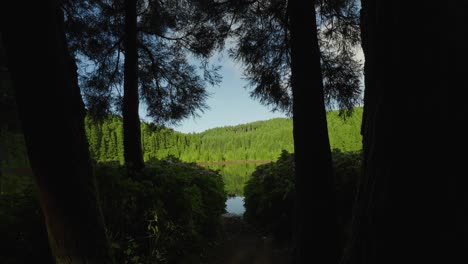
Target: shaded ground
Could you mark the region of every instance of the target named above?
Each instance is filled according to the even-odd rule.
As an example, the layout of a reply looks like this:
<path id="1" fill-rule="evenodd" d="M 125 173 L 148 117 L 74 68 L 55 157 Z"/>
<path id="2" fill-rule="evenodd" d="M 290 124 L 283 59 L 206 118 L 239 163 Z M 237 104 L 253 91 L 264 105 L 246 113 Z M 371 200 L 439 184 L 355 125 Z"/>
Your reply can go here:
<path id="1" fill-rule="evenodd" d="M 240 216 L 229 215 L 223 217 L 223 235 L 218 244 L 209 250 L 209 252 L 200 259 L 200 256 L 184 256 L 179 264 L 198 264 L 202 263 L 211 264 L 290 264 L 289 251 L 287 247 L 276 242 L 270 237 L 266 237 L 261 234 L 248 225 Z M 31 175 L 31 168 L 18 168 L 1 170 L 4 173 L 11 173 L 23 175 Z"/>
<path id="2" fill-rule="evenodd" d="M 253 229 L 238 216 L 232 216 L 230 217 L 223 217 L 224 235 L 218 246 L 217 246 L 208 254 L 209 264 L 287 264 L 291 263 L 289 256 L 289 252 L 286 246 L 280 245 L 270 237 L 264 237 Z"/>

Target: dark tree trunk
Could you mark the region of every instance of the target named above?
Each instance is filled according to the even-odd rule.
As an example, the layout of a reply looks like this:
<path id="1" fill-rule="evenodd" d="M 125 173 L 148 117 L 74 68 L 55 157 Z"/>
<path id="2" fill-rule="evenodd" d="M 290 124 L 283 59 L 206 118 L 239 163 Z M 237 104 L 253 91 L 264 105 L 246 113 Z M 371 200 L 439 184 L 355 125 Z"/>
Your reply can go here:
<path id="1" fill-rule="evenodd" d="M 468 58 L 467 4 L 459 1 L 424 1 L 414 2 L 367 0 L 362 2 L 363 26 L 363 46 L 366 57 L 366 83 L 365 116 L 363 120 L 364 174 L 359 185 L 358 197 L 353 224 L 353 235 L 343 263 L 380 264 L 405 262 L 412 263 L 459 263 L 467 261 L 468 243 L 467 179 L 459 173 L 466 170 L 458 149 L 466 148 L 466 137 L 461 126 L 467 119 L 460 88 L 468 87 L 466 62 Z"/>
<path id="2" fill-rule="evenodd" d="M 125 0 L 125 37 L 124 41 L 125 45 L 124 82 L 123 115 L 124 155 L 125 163 L 130 172 L 139 172 L 144 166 L 141 139 L 141 132 L 139 114 L 138 71 L 137 29 L 137 0 Z"/>
<path id="3" fill-rule="evenodd" d="M 359 180 L 356 202 L 354 205 L 354 211 L 352 223 L 352 233 L 351 238 L 346 245 L 342 262 L 347 263 L 368 263 L 367 260 L 372 251 L 372 243 L 364 244 L 362 239 L 359 235 L 360 227 L 373 224 L 365 221 L 369 220 L 364 216 L 367 212 L 365 207 L 371 202 L 373 193 L 371 190 L 375 187 L 375 177 L 369 177 L 371 168 L 374 170 L 383 167 L 378 163 L 383 161 L 383 158 L 376 159 L 379 153 L 374 153 L 375 131 L 381 127 L 379 122 L 375 122 L 379 119 L 378 112 L 379 102 L 381 94 L 378 93 L 376 79 L 376 56 L 375 52 L 378 40 L 376 36 L 376 1 L 372 0 L 361 0 L 360 24 L 361 32 L 361 43 L 365 58 L 364 71 L 364 80 L 365 84 L 364 99 L 364 108 L 362 120 L 361 133 L 363 137 L 363 166 L 363 173 Z"/>
<path id="4" fill-rule="evenodd" d="M 375 1 L 371 0 L 361 0 L 360 24 L 361 32 L 361 46 L 365 56 L 364 71 L 365 92 L 364 101 L 364 108 L 362 122 L 361 133 L 363 136 L 371 134 L 367 132 L 372 129 L 372 124 L 370 124 L 372 118 L 372 114 L 367 114 L 376 112 L 372 108 L 377 105 L 372 100 L 376 100 L 375 95 L 375 76 L 374 72 L 375 64 L 375 26 L 376 16 L 375 12 L 371 12 L 370 10 L 375 10 Z M 366 149 L 365 145 L 362 149 Z"/>
<path id="5" fill-rule="evenodd" d="M 77 82 L 76 67 L 67 47 L 63 23 L 63 16 L 57 1 L 29 2 L 27 8 L 20 2 L 9 1 L 15 5 L 8 13 L 22 16 L 21 25 L 9 24 L 3 33 L 3 40 L 7 51 L 8 67 L 12 77 L 19 114 L 22 125 L 31 166 L 38 186 L 40 202 L 45 218 L 50 244 L 56 263 L 113 263 L 96 191 L 95 180 L 92 169 L 84 127 L 84 107 Z M 2 14 L 2 20 L 6 17 L 12 18 L 7 14 Z M 12 24 L 18 20 L 8 20 Z"/>
<path id="6" fill-rule="evenodd" d="M 337 263 L 339 255 L 338 228 L 334 192 L 332 164 L 324 100 L 319 48 L 318 44 L 314 1 L 308 0 L 289 1 L 288 14 L 290 22 L 293 105 L 293 130 L 295 153 L 296 192 L 295 235 L 295 263 Z"/>

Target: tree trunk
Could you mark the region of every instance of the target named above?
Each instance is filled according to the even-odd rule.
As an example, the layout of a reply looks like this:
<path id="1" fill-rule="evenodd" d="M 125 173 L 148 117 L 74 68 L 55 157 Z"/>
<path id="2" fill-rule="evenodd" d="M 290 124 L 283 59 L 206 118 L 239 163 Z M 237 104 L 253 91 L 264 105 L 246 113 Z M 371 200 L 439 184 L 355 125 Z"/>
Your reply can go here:
<path id="1" fill-rule="evenodd" d="M 11 14 L 22 16 L 21 26 L 13 24 L 16 20 L 12 19 L 3 33 L 3 40 L 7 51 L 8 67 L 12 77 L 19 114 L 22 125 L 31 166 L 38 186 L 40 202 L 44 215 L 52 251 L 57 264 L 68 263 L 113 263 L 98 200 L 84 127 L 84 107 L 77 82 L 76 67 L 67 47 L 63 22 L 63 14 L 57 1 L 45 1 L 29 3 L 26 9 L 21 2 L 9 1 L 15 5 L 12 9 L 1 8 Z M 2 14 L 3 19 L 12 17 L 7 14 Z"/>
<path id="2" fill-rule="evenodd" d="M 338 229 L 334 192 L 332 164 L 324 100 L 319 48 L 318 44 L 314 1 L 308 0 L 301 1 L 289 1 L 288 14 L 290 20 L 293 106 L 293 130 L 295 153 L 296 192 L 295 227 L 295 263 L 337 263 L 339 254 Z"/>
<path id="3" fill-rule="evenodd" d="M 357 194 L 352 222 L 352 230 L 351 238 L 346 245 L 342 262 L 360 264 L 368 263 L 367 259 L 373 250 L 369 248 L 375 245 L 372 243 L 365 243 L 359 235 L 361 227 L 373 224 L 366 219 L 366 206 L 372 203 L 373 188 L 375 188 L 375 177 L 369 177 L 370 171 L 382 168 L 381 162 L 383 158 L 377 158 L 379 153 L 374 153 L 375 131 L 381 127 L 380 123 L 376 122 L 380 118 L 378 109 L 381 101 L 381 93 L 378 93 L 376 79 L 376 58 L 377 56 L 375 52 L 378 40 L 376 36 L 376 1 L 372 0 L 361 0 L 360 24 L 361 30 L 361 43 L 365 58 L 364 71 L 364 80 L 365 84 L 364 99 L 364 107 L 362 121 L 361 132 L 363 139 L 363 161 L 362 165 L 364 169 L 358 183 Z"/>
<path id="4" fill-rule="evenodd" d="M 124 154 L 125 164 L 131 173 L 140 171 L 144 166 L 141 139 L 141 132 L 139 115 L 138 111 L 139 107 L 138 78 L 138 61 L 137 38 L 137 0 L 125 0 L 125 37 L 124 41 L 125 45 L 124 82 L 123 114 Z"/>
<path id="5" fill-rule="evenodd" d="M 459 263 L 467 261 L 468 241 L 468 214 L 467 179 L 459 173 L 465 170 L 461 156 L 455 153 L 466 146 L 466 138 L 461 127 L 461 120 L 466 120 L 466 112 L 459 87 L 467 87 L 468 34 L 466 13 L 468 9 L 467 3 L 457 2 L 423 1 L 415 2 L 367 0 L 362 2 L 363 14 L 363 45 L 366 57 L 366 92 L 363 136 L 364 154 L 364 174 L 359 185 L 358 197 L 353 224 L 353 236 L 343 263 L 380 264 L 405 262 L 412 263 Z"/>

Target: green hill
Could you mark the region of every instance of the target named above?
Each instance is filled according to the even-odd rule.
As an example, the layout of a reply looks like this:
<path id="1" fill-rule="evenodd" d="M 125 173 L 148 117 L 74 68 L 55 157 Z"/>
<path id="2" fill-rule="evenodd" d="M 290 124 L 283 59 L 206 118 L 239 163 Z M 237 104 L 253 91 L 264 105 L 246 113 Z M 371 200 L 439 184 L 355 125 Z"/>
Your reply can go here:
<path id="1" fill-rule="evenodd" d="M 142 141 L 145 160 L 162 158 L 172 155 L 184 161 L 197 162 L 231 161 L 248 160 L 276 160 L 283 149 L 293 153 L 292 119 L 286 118 L 276 118 L 270 120 L 260 121 L 234 126 L 229 126 L 210 129 L 200 133 L 192 133 L 186 134 L 166 128 L 159 127 L 149 123 L 142 123 Z M 87 117 L 86 122 L 86 130 L 89 140 L 91 154 L 96 161 L 101 162 L 117 161 L 123 164 L 123 144 L 122 123 L 119 117 L 114 116 L 101 123 L 95 123 Z M 346 151 L 361 150 L 361 137 L 359 133 L 362 113 L 362 108 L 357 108 L 352 116 L 345 121 L 339 118 L 336 111 L 328 112 L 327 116 L 331 147 Z M 1 167 L 23 167 L 27 166 L 26 152 L 22 135 L 12 134 L 2 130 L 0 135 L 3 157 Z"/>
<path id="2" fill-rule="evenodd" d="M 172 155 L 184 161 L 195 162 L 206 162 L 209 168 L 219 170 L 224 179 L 226 191 L 231 194 L 242 195 L 244 184 L 250 176 L 258 163 L 277 159 L 283 149 L 293 153 L 292 120 L 287 118 L 277 118 L 265 121 L 259 121 L 240 125 L 215 128 L 199 133 L 184 134 L 170 129 L 160 127 L 147 123 L 142 123 L 142 141 L 144 152 L 144 159 L 147 161 L 155 158 L 159 159 Z M 23 186 L 22 182 L 30 182 L 30 176 L 27 170 L 21 170 L 29 167 L 24 140 L 21 134 L 10 132 L 4 129 L 0 129 L 0 176 L 0 190 L 12 190 L 19 186 Z M 97 162 L 118 162 L 123 165 L 123 144 L 122 123 L 119 117 L 113 116 L 100 124 L 86 118 L 86 132 L 88 136 L 90 147 L 90 153 Z M 338 117 L 337 112 L 328 112 L 328 122 L 330 138 L 332 148 L 338 148 L 344 151 L 361 150 L 361 137 L 359 133 L 362 113 L 362 108 L 357 108 L 353 116 L 345 121 Z M 246 160 L 250 163 L 242 162 Z"/>
<path id="3" fill-rule="evenodd" d="M 185 134 L 170 129 L 158 127 L 152 124 L 142 123 L 142 143 L 144 151 L 144 159 L 163 158 L 169 155 L 177 157 L 184 161 L 197 162 L 231 161 L 246 160 L 275 160 L 283 149 L 293 153 L 292 119 L 287 118 L 277 118 L 269 120 L 260 121 L 234 126 L 229 126 L 210 129 L 200 133 L 193 133 Z M 113 117 L 98 125 L 87 118 L 86 123 L 86 131 L 89 138 L 91 154 L 98 161 L 118 161 L 123 163 L 123 147 L 122 124 L 120 118 Z M 361 149 L 361 137 L 359 133 L 362 113 L 362 108 L 357 108 L 352 116 L 345 121 L 340 118 L 337 111 L 328 112 L 327 116 L 331 147 L 340 149 L 344 151 L 352 151 Z"/>

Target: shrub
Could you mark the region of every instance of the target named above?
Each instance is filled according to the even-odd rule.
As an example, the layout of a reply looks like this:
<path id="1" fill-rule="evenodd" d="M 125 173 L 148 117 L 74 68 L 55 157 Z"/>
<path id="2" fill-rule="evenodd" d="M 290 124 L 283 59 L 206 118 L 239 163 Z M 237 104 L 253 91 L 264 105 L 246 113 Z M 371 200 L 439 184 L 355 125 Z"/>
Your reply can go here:
<path id="1" fill-rule="evenodd" d="M 95 169 L 102 208 L 108 233 L 117 263 L 187 263 L 182 257 L 200 254 L 209 241 L 216 236 L 220 228 L 221 216 L 224 212 L 226 197 L 221 176 L 214 171 L 192 164 L 170 158 L 162 161 L 154 160 L 148 163 L 146 169 L 134 180 L 128 177 L 125 168 L 116 164 L 96 164 Z M 53 263 L 48 246 L 47 235 L 43 217 L 36 196 L 34 184 L 24 190 L 26 191 L 0 195 L 0 249 L 0 263 L 12 264 L 33 262 L 42 263 Z"/>
<path id="2" fill-rule="evenodd" d="M 292 235 L 295 188 L 294 169 L 294 155 L 283 151 L 279 159 L 275 162 L 258 166 L 247 183 L 244 190 L 245 194 L 245 203 L 246 211 L 244 215 L 247 221 L 263 232 L 273 234 L 277 239 L 284 240 L 290 239 Z M 332 153 L 333 163 L 335 174 L 335 185 L 337 201 L 337 207 L 339 214 L 339 221 L 345 231 L 351 216 L 352 204 L 354 200 L 355 191 L 358 175 L 360 174 L 361 158 L 360 152 L 345 152 L 335 149 Z"/>
<path id="3" fill-rule="evenodd" d="M 224 212 L 226 197 L 221 176 L 216 172 L 193 164 L 181 162 L 173 158 L 160 161 L 154 160 L 148 163 L 146 169 L 134 180 L 128 178 L 123 167 L 100 165 L 97 170 L 99 187 L 103 210 L 109 234 L 116 257 L 119 263 L 172 263 L 184 256 L 201 253 L 208 241 L 216 236 L 220 227 L 220 216 Z"/>
<path id="4" fill-rule="evenodd" d="M 349 228 L 355 197 L 358 179 L 361 172 L 361 167 L 362 155 L 361 151 L 355 152 L 343 152 L 335 148 L 332 153 L 335 175 L 335 192 L 338 215 L 338 221 L 342 228 L 342 234 L 344 238 L 348 236 L 350 231 Z"/>
<path id="5" fill-rule="evenodd" d="M 245 194 L 245 205 L 246 211 L 244 215 L 245 219 L 250 223 L 267 233 L 271 233 L 280 238 L 287 238 L 290 234 L 292 227 L 292 219 L 294 199 L 294 156 L 283 150 L 282 154 L 277 161 L 258 166 L 245 186 L 244 192 Z"/>

